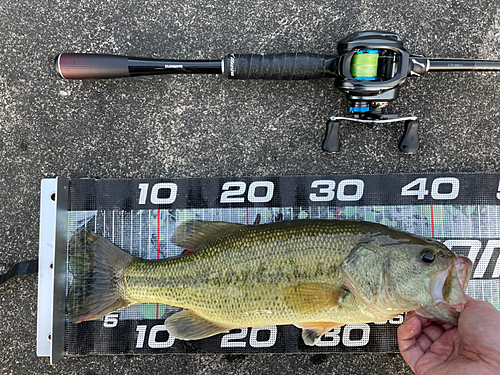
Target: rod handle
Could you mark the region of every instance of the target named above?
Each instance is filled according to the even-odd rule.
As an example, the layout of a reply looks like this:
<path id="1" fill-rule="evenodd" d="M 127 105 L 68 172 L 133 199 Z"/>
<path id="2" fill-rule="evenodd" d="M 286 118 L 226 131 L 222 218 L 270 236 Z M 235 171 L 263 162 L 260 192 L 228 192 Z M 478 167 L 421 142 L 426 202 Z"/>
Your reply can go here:
<path id="1" fill-rule="evenodd" d="M 223 75 L 230 79 L 254 79 L 277 80 L 301 80 L 321 78 L 333 75 L 330 69 L 334 58 L 329 56 L 313 53 L 281 53 L 277 54 L 233 54 L 227 55 L 224 59 L 224 65 Z"/>
<path id="2" fill-rule="evenodd" d="M 97 79 L 130 77 L 128 66 L 128 57 L 124 56 L 109 55 L 103 54 L 90 54 L 68 53 L 61 53 L 56 59 L 56 70 L 62 78 L 69 79 Z"/>

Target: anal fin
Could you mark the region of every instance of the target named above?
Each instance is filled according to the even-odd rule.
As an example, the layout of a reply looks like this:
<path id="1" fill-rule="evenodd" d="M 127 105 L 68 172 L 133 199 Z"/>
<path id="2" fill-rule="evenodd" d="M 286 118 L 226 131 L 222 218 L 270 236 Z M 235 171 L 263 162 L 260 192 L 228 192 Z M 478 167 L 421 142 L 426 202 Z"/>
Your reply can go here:
<path id="1" fill-rule="evenodd" d="M 216 335 L 232 329 L 233 327 L 224 326 L 206 319 L 198 315 L 194 312 L 190 310 L 184 310 L 174 314 L 166 319 L 165 324 L 168 331 L 171 336 L 182 340 L 197 340 Z"/>
<path id="2" fill-rule="evenodd" d="M 345 325 L 341 323 L 329 322 L 308 322 L 306 323 L 299 323 L 294 325 L 297 327 L 303 329 L 302 333 L 302 337 L 306 345 L 310 346 L 314 346 L 320 339 L 324 334 L 330 331 L 335 328 Z"/>

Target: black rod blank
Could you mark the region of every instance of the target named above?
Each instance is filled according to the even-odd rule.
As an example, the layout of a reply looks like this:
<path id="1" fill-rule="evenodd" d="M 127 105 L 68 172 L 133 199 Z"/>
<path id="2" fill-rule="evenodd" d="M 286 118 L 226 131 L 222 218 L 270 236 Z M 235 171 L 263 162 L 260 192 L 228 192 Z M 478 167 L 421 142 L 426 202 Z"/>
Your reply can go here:
<path id="1" fill-rule="evenodd" d="M 471 60 L 449 59 L 429 59 L 429 71 L 500 71 L 500 61 L 486 60 Z"/>

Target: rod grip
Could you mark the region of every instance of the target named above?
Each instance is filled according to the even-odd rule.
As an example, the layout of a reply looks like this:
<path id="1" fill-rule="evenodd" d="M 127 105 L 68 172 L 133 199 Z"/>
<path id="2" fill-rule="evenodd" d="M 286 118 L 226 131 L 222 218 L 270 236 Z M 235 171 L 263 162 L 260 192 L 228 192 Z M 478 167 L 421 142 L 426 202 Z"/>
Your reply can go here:
<path id="1" fill-rule="evenodd" d="M 124 56 L 120 56 L 100 54 L 89 54 L 67 53 L 62 53 L 56 59 L 56 70 L 62 78 L 69 79 L 92 79 L 119 78 L 130 77 L 128 66 L 128 57 Z"/>
<path id="2" fill-rule="evenodd" d="M 278 80 L 301 80 L 321 78 L 332 74 L 328 69 L 330 60 L 328 56 L 314 53 L 280 53 L 278 54 L 233 54 L 227 55 L 224 59 L 224 66 L 223 75 L 228 78 L 233 79 L 255 79 Z"/>

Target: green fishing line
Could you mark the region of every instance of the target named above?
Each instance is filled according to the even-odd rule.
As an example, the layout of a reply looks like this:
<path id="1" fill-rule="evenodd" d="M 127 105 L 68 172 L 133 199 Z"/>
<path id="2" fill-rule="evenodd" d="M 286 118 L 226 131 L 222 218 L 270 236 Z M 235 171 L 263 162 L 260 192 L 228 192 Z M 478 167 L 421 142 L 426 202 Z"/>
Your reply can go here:
<path id="1" fill-rule="evenodd" d="M 354 77 L 377 77 L 377 73 L 378 61 L 379 54 L 371 53 L 357 53 L 352 57 L 351 66 L 351 75 Z"/>

